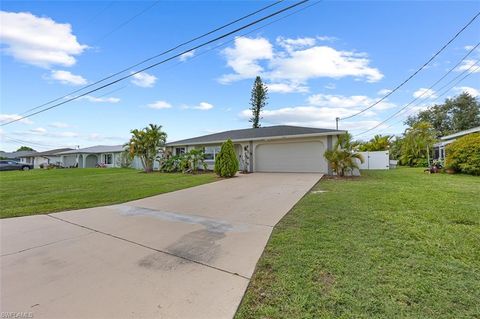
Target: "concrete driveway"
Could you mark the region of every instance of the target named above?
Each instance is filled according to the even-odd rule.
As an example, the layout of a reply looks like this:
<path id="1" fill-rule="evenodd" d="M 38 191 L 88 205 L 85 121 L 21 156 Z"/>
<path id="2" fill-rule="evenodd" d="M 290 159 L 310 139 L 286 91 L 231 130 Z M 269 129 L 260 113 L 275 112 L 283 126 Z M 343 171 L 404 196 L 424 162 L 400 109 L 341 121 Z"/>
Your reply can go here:
<path id="1" fill-rule="evenodd" d="M 28 313 L 37 318 L 232 318 L 239 304 L 258 260 L 267 242 L 273 227 L 320 178 L 322 174 L 255 173 L 118 205 L 1 220 L 1 286 L 0 307 L 2 312 Z"/>

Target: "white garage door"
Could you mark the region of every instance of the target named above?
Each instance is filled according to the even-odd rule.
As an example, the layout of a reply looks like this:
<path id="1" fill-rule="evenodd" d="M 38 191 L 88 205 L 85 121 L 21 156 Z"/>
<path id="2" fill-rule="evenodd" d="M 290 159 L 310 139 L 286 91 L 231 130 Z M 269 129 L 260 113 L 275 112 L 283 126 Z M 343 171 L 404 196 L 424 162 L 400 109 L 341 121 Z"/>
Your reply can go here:
<path id="1" fill-rule="evenodd" d="M 321 172 L 325 173 L 327 170 L 327 162 L 323 156 L 324 152 L 324 145 L 320 142 L 292 142 L 290 143 L 282 143 L 262 144 L 257 146 L 255 156 L 255 170 L 259 172 Z"/>

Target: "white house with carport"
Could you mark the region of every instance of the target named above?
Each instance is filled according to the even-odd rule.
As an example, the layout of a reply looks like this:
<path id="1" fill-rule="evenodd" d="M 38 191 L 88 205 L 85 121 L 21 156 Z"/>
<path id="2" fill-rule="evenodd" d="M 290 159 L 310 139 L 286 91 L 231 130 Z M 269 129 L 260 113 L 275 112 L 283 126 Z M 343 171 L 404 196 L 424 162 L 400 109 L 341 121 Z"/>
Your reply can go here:
<path id="1" fill-rule="evenodd" d="M 77 149 L 58 153 L 60 156 L 64 167 L 93 168 L 99 165 L 103 165 L 109 168 L 117 168 L 121 167 L 123 153 L 126 148 L 122 145 L 99 145 L 95 146 Z M 136 157 L 132 160 L 131 167 L 137 169 L 143 169 L 140 159 Z M 158 168 L 158 164 L 153 168 Z"/>
<path id="2" fill-rule="evenodd" d="M 60 148 L 42 152 L 37 152 L 29 154 L 20 158 L 20 162 L 30 163 L 34 165 L 34 168 L 40 168 L 41 164 L 46 165 L 52 164 L 59 165 L 63 165 L 61 157 L 58 153 L 69 151 L 73 149 L 69 148 Z"/>
<path id="3" fill-rule="evenodd" d="M 220 151 L 221 144 L 230 138 L 234 144 L 235 151 L 241 164 L 241 170 L 245 155 L 249 157 L 247 171 L 252 172 L 303 172 L 332 173 L 328 163 L 324 156 L 325 150 L 332 148 L 339 135 L 345 134 L 347 131 L 340 130 L 293 126 L 280 125 L 276 126 L 233 130 L 167 143 L 166 150 L 174 155 L 185 153 L 193 149 L 204 148 L 208 169 L 213 169 L 216 154 Z"/>

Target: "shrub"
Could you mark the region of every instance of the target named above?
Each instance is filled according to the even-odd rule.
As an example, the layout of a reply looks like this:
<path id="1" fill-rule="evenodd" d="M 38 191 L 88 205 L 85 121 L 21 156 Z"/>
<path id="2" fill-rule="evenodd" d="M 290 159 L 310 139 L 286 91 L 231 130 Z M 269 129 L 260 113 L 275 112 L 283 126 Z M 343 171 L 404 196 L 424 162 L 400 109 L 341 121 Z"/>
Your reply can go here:
<path id="1" fill-rule="evenodd" d="M 459 172 L 475 175 L 480 175 L 480 133 L 474 133 L 461 137 L 446 147 L 446 166 Z"/>
<path id="2" fill-rule="evenodd" d="M 239 169 L 239 162 L 236 154 L 234 148 L 233 142 L 229 139 L 222 144 L 220 152 L 216 155 L 215 162 L 215 166 L 214 170 L 216 174 L 222 177 L 233 177 Z"/>

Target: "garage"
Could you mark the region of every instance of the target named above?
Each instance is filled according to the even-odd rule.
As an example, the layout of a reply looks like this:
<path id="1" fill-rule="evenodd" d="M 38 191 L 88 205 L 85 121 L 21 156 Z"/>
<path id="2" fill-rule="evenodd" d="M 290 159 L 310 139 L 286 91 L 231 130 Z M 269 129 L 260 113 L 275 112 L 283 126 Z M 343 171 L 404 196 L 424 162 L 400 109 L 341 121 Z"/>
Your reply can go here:
<path id="1" fill-rule="evenodd" d="M 296 142 L 276 143 L 260 144 L 256 146 L 254 155 L 255 159 L 255 171 L 260 172 L 320 172 L 325 173 L 327 170 L 327 162 L 323 156 L 325 149 L 322 141 L 310 141 L 306 142 Z"/>

